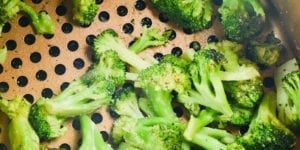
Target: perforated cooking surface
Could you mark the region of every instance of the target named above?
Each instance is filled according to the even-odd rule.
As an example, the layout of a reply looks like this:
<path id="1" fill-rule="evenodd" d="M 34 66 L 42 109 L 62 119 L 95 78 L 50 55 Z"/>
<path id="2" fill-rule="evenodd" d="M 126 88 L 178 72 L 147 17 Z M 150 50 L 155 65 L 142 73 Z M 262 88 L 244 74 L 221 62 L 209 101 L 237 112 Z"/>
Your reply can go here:
<path id="1" fill-rule="evenodd" d="M 47 97 L 51 97 L 67 87 L 69 82 L 83 74 L 87 69 L 91 63 L 89 50 L 95 36 L 107 28 L 112 28 L 116 30 L 127 45 L 137 37 L 141 33 L 141 29 L 143 25 L 158 27 L 162 29 L 174 29 L 172 40 L 166 46 L 150 49 L 141 55 L 150 55 L 158 59 L 164 54 L 169 53 L 180 55 L 184 49 L 191 47 L 199 47 L 199 45 L 205 45 L 207 41 L 214 41 L 222 38 L 218 21 L 214 21 L 214 25 L 211 29 L 195 34 L 191 34 L 189 30 L 178 28 L 173 24 L 169 22 L 167 17 L 152 9 L 149 3 L 142 0 L 97 0 L 99 11 L 94 23 L 87 27 L 82 27 L 72 22 L 71 0 L 33 0 L 28 2 L 37 10 L 46 10 L 56 22 L 56 33 L 54 36 L 50 35 L 35 35 L 30 26 L 30 21 L 27 16 L 20 15 L 10 22 L 6 24 L 3 30 L 3 38 L 0 38 L 0 46 L 6 44 L 9 51 L 6 63 L 0 66 L 0 91 L 4 97 L 10 99 L 18 94 L 25 97 L 31 103 L 35 101 L 42 96 Z M 79 131 L 79 121 L 76 119 L 66 125 L 69 129 L 63 137 L 56 139 L 49 144 L 49 147 L 55 148 L 76 149 L 80 142 Z M 109 133 L 112 121 L 109 114 L 104 107 L 91 115 L 92 120 L 96 123 L 99 128 L 99 134 L 102 134 L 105 140 L 109 139 Z M 7 118 L 0 114 L 0 150 L 4 150 L 8 148 L 8 137 L 6 132 L 7 124 Z M 275 85 L 273 78 L 268 76 L 264 78 L 264 84 L 266 88 L 271 88 Z M 174 108 L 179 117 L 184 113 L 179 106 Z M 216 5 L 220 4 L 218 0 L 216 0 Z M 267 74 L 272 73 L 268 69 Z"/>

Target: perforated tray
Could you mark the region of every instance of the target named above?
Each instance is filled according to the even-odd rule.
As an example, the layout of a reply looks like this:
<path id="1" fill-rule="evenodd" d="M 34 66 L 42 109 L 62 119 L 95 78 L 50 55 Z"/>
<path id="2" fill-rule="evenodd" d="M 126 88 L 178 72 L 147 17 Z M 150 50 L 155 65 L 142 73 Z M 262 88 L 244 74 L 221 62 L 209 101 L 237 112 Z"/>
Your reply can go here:
<path id="1" fill-rule="evenodd" d="M 33 0 L 28 2 L 37 10 L 46 10 L 56 22 L 56 32 L 54 36 L 46 35 L 35 35 L 30 26 L 28 16 L 20 15 L 10 22 L 6 24 L 3 30 L 3 36 L 0 40 L 0 46 L 6 44 L 9 51 L 6 62 L 0 66 L 0 91 L 4 97 L 10 99 L 17 95 L 24 96 L 28 101 L 32 103 L 42 96 L 47 97 L 51 97 L 57 94 L 67 86 L 69 82 L 85 73 L 91 63 L 90 56 L 90 46 L 95 36 L 105 29 L 110 28 L 114 29 L 124 41 L 128 45 L 134 38 L 139 36 L 143 25 L 158 27 L 162 29 L 174 29 L 173 39 L 174 39 L 164 46 L 150 49 L 140 55 L 144 56 L 146 55 L 157 56 L 162 54 L 179 52 L 190 47 L 192 42 L 198 42 L 202 45 L 206 44 L 208 40 L 223 39 L 223 35 L 218 22 L 216 18 L 212 28 L 193 34 L 186 30 L 177 27 L 167 19 L 164 15 L 153 9 L 149 3 L 142 0 L 97 0 L 99 11 L 94 23 L 87 27 L 81 27 L 72 21 L 71 0 Z M 52 148 L 77 149 L 80 139 L 80 135 L 78 131 L 79 124 L 78 119 L 68 121 L 66 125 L 68 129 L 65 135 L 50 142 L 45 144 Z M 109 139 L 109 134 L 112 122 L 109 113 L 108 114 L 105 107 L 90 115 L 99 128 L 99 134 L 101 133 L 105 140 Z M 0 113 L 0 150 L 9 149 L 8 136 L 6 131 L 8 118 Z M 272 75 L 272 68 L 263 70 L 264 80 L 264 85 L 266 89 L 272 89 L 274 85 Z M 179 116 L 183 114 L 180 107 L 173 108 Z"/>

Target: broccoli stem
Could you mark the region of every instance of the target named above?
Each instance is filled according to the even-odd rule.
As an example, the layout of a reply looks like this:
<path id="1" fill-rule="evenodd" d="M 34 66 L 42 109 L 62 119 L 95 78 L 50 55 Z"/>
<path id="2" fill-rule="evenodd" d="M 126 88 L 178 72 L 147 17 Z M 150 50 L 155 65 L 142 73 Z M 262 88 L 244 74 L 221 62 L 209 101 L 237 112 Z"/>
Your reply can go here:
<path id="1" fill-rule="evenodd" d="M 173 110 L 171 102 L 172 101 L 172 97 L 171 92 L 167 91 L 160 90 L 158 91 L 152 88 L 152 87 L 148 87 L 150 88 L 145 89 L 146 94 L 151 103 L 153 109 L 156 115 L 156 116 L 161 117 L 165 117 L 169 118 L 176 117 L 176 116 Z"/>
<path id="2" fill-rule="evenodd" d="M 212 128 L 206 127 L 205 127 L 201 129 L 200 132 L 209 136 L 213 137 L 217 139 L 220 139 L 221 142 L 228 144 L 233 143 L 235 140 L 235 136 L 234 136 L 226 131 L 226 130 Z"/>
<path id="3" fill-rule="evenodd" d="M 143 42 L 145 42 L 145 39 L 143 37 L 142 35 L 142 37 L 136 40 L 129 48 L 131 51 L 137 54 L 141 52 L 147 48 L 149 46 Z"/>
<path id="4" fill-rule="evenodd" d="M 203 110 L 199 115 L 199 116 L 196 117 L 192 115 L 189 120 L 188 125 L 184 133 L 184 137 L 189 141 L 191 141 L 194 137 L 197 132 L 202 128 L 214 121 L 217 116 L 216 117 L 217 113 L 215 111 L 208 109 L 207 110 Z"/>
<path id="5" fill-rule="evenodd" d="M 5 62 L 7 55 L 7 48 L 5 46 L 2 48 L 0 48 L 0 64 L 3 64 Z M 1 31 L 0 29 L 0 33 L 1 35 Z"/>
<path id="6" fill-rule="evenodd" d="M 226 145 L 222 143 L 218 140 L 212 137 L 205 134 L 200 133 L 196 133 L 196 134 L 192 140 L 191 142 L 195 144 L 199 145 L 206 150 L 226 150 Z"/>

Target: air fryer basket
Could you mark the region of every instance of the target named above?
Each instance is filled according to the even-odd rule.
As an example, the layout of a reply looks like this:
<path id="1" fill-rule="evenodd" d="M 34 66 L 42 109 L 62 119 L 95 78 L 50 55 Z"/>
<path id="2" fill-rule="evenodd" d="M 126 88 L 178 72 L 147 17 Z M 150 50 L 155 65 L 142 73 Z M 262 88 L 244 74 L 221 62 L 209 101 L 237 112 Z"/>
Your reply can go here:
<path id="1" fill-rule="evenodd" d="M 56 22 L 56 32 L 54 36 L 48 35 L 35 35 L 30 26 L 28 17 L 19 14 L 12 22 L 6 24 L 3 31 L 3 36 L 0 40 L 0 46 L 6 44 L 9 51 L 6 61 L 3 65 L 0 65 L 0 91 L 3 97 L 10 99 L 17 95 L 24 96 L 29 102 L 34 103 L 40 96 L 51 97 L 57 94 L 67 86 L 69 82 L 85 73 L 91 63 L 91 56 L 90 52 L 91 44 L 96 35 L 108 28 L 114 29 L 124 41 L 128 45 L 135 37 L 139 36 L 143 25 L 157 27 L 163 29 L 170 29 L 174 30 L 173 35 L 174 39 L 164 46 L 149 49 L 141 54 L 143 56 L 153 56 L 159 53 L 165 54 L 178 52 L 188 49 L 191 43 L 197 41 L 202 45 L 206 44 L 208 40 L 224 39 L 220 25 L 216 15 L 213 23 L 213 27 L 207 30 L 193 34 L 188 30 L 179 28 L 156 10 L 146 1 L 140 0 L 97 0 L 99 10 L 94 22 L 90 26 L 84 27 L 80 26 L 72 21 L 72 12 L 71 0 L 27 0 L 36 10 L 46 10 Z M 65 135 L 46 144 L 51 148 L 77 149 L 80 139 L 80 135 L 78 131 L 79 125 L 78 119 L 74 119 L 69 121 L 66 126 L 68 130 Z M 100 133 L 102 134 L 105 140 L 109 139 L 109 134 L 112 123 L 111 115 L 107 111 L 105 107 L 90 115 L 92 120 L 96 123 Z M 0 113 L 0 150 L 9 148 L 7 130 L 8 118 Z M 261 68 L 264 77 L 263 82 L 266 90 L 273 89 L 274 83 L 272 76 L 274 68 Z M 265 34 L 274 29 L 276 34 L 280 36 L 280 33 L 273 23 L 268 23 Z M 279 63 L 285 61 L 293 55 L 290 51 L 286 51 Z M 184 112 L 179 106 L 174 109 L 179 115 Z"/>

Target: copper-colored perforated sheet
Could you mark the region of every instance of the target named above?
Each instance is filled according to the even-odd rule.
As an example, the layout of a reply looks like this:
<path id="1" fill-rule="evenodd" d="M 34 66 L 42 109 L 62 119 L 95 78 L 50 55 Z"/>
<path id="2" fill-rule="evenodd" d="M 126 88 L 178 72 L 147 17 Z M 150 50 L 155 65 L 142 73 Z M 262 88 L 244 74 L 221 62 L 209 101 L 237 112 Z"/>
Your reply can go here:
<path id="1" fill-rule="evenodd" d="M 36 100 L 42 96 L 51 96 L 59 93 L 64 85 L 83 74 L 87 69 L 91 63 L 89 49 L 92 48 L 88 45 L 95 35 L 108 28 L 113 28 L 119 35 L 127 46 L 135 37 L 140 35 L 143 23 L 164 29 L 174 29 L 176 32 L 176 38 L 164 46 L 150 49 L 142 53 L 143 56 L 147 55 L 152 56 L 157 52 L 166 53 L 170 53 L 173 47 L 179 47 L 184 50 L 189 48 L 189 44 L 193 41 L 199 41 L 201 45 L 205 45 L 208 37 L 215 34 L 220 40 L 223 36 L 218 21 L 214 21 L 214 26 L 208 30 L 201 31 L 195 34 L 188 34 L 170 22 L 164 23 L 165 19 L 159 19 L 159 13 L 155 10 L 146 1 L 146 8 L 142 9 L 143 0 L 98 0 L 98 4 L 99 10 L 94 22 L 88 27 L 82 27 L 72 22 L 71 0 L 61 1 L 63 0 L 44 0 L 40 2 L 36 0 L 37 4 L 28 1 L 37 11 L 46 10 L 55 21 L 56 25 L 56 34 L 51 38 L 40 35 L 35 35 L 30 25 L 26 25 L 26 19 L 21 15 L 18 16 L 6 26 L 4 35 L 0 40 L 0 46 L 6 44 L 10 49 L 6 62 L 0 66 L 0 89 L 5 98 L 10 99 L 17 95 L 25 96 L 29 101 Z M 65 135 L 50 142 L 45 144 L 52 148 L 56 148 L 77 149 L 79 138 L 79 132 L 74 129 L 79 122 L 70 120 L 66 125 L 68 129 Z M 104 136 L 109 133 L 112 121 L 105 108 L 94 113 L 92 118 L 96 122 L 99 129 Z M 9 148 L 7 130 L 7 117 L 0 113 L 0 140 L 1 146 Z M 121 11 L 124 16 L 118 14 L 117 8 L 124 5 L 128 12 Z M 133 33 L 124 33 L 124 29 L 129 22 L 126 29 L 132 25 L 133 29 Z M 272 70 L 268 70 L 264 73 L 266 77 L 271 77 Z M 32 34 L 36 38 L 33 41 Z M 272 78 L 268 78 L 265 80 L 272 80 Z M 79 45 L 76 50 L 76 43 Z M 14 42 L 16 46 L 14 49 Z"/>

